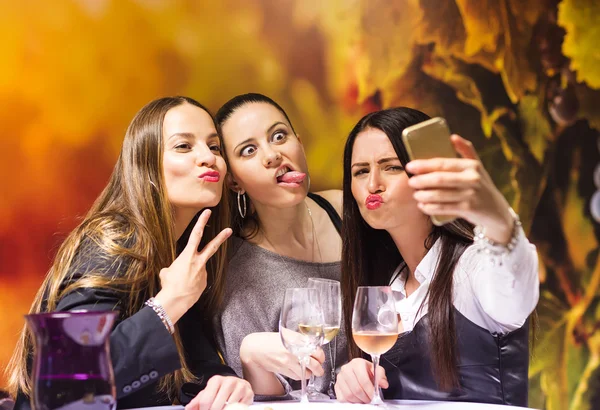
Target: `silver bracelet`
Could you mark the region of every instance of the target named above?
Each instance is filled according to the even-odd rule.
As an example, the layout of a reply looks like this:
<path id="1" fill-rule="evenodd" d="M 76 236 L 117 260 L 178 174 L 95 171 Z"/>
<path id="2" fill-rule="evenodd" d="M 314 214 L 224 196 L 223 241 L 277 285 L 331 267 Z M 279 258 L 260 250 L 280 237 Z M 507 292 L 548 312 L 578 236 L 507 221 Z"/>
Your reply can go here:
<path id="1" fill-rule="evenodd" d="M 516 246 L 522 230 L 522 224 L 519 217 L 513 209 L 509 207 L 509 211 L 513 219 L 513 224 L 511 236 L 508 244 L 504 245 L 493 241 L 486 236 L 485 228 L 479 225 L 475 226 L 474 231 L 474 242 L 479 248 L 479 250 L 487 254 L 495 256 L 502 256 L 510 254 Z"/>
<path id="2" fill-rule="evenodd" d="M 175 333 L 175 329 L 173 324 L 160 302 L 153 297 L 145 301 L 145 305 L 151 307 L 158 316 L 165 326 L 171 335 Z"/>

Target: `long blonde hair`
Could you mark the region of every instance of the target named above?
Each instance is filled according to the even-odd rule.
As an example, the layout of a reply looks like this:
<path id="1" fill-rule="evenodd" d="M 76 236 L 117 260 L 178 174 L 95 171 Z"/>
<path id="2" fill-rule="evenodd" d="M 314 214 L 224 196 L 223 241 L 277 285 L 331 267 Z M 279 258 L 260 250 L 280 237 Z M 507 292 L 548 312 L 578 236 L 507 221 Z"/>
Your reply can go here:
<path id="1" fill-rule="evenodd" d="M 176 242 L 172 209 L 168 199 L 162 171 L 163 145 L 162 127 L 165 115 L 172 108 L 187 103 L 209 111 L 193 99 L 186 97 L 167 97 L 152 101 L 138 112 L 127 129 L 120 155 L 107 185 L 80 224 L 68 236 L 59 249 L 51 267 L 31 306 L 30 313 L 54 310 L 62 297 L 79 288 L 107 288 L 127 294 L 127 303 L 123 305 L 122 317 L 129 317 L 141 309 L 146 298 L 155 295 L 160 289 L 159 271 L 170 265 L 176 257 Z M 33 337 L 25 325 L 7 368 L 9 394 L 15 397 L 19 391 L 30 396 L 32 387 L 27 364 L 33 352 Z M 226 265 L 225 245 L 208 262 L 208 286 L 201 300 L 208 315 L 218 308 L 223 294 L 223 275 Z M 181 369 L 163 377 L 158 388 L 173 398 L 183 383 L 195 380 L 186 362 L 179 331 L 177 327 L 174 336 L 181 363 Z M 212 222 L 205 228 L 204 244 L 229 224 L 229 205 L 222 202 L 213 209 Z M 92 266 L 81 277 L 72 277 L 80 266 L 91 260 L 106 260 L 98 266 L 120 264 L 124 268 L 116 275 L 107 275 L 101 268 Z M 227 202 L 227 196 L 221 200 Z"/>

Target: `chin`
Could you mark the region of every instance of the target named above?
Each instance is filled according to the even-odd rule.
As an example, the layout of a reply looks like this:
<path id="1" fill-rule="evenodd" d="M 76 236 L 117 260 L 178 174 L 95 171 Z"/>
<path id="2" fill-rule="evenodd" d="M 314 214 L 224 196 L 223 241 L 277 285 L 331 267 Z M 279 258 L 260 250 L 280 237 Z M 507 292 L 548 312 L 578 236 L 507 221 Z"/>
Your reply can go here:
<path id="1" fill-rule="evenodd" d="M 307 192 L 306 189 L 298 189 L 294 191 L 283 192 L 283 195 L 278 195 L 278 200 L 273 205 L 280 207 L 290 207 L 295 206 L 303 202 L 307 196 Z"/>
<path id="2" fill-rule="evenodd" d="M 220 190 L 217 192 L 206 190 L 200 195 L 201 201 L 198 205 L 199 209 L 207 208 L 211 208 L 217 206 L 221 200 L 222 194 Z"/>
<path id="3" fill-rule="evenodd" d="M 292 189 L 287 189 L 275 186 L 276 189 L 268 188 L 262 189 L 259 196 L 255 197 L 257 202 L 278 208 L 286 208 L 295 206 L 303 202 L 307 195 L 307 189 L 303 186 Z"/>
<path id="4" fill-rule="evenodd" d="M 386 230 L 386 229 L 389 225 L 385 223 L 385 221 L 369 219 L 365 219 L 365 222 L 372 228 L 378 230 Z"/>
<path id="5" fill-rule="evenodd" d="M 391 225 L 391 221 L 389 221 L 385 214 L 381 213 L 375 213 L 378 211 L 368 210 L 361 210 L 361 215 L 364 220 L 371 228 L 381 230 L 386 230 Z"/>

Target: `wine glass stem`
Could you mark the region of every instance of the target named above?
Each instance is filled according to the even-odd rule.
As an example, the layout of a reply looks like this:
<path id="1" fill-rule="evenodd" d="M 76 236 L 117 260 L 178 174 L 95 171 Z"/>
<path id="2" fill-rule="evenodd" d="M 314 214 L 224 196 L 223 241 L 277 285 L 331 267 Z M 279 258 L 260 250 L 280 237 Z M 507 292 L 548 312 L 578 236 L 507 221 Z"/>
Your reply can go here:
<path id="1" fill-rule="evenodd" d="M 306 377 L 306 370 L 307 362 L 311 359 L 308 357 L 303 357 L 299 360 L 301 367 L 301 394 L 300 403 L 309 403 L 308 396 L 307 398 Z"/>
<path id="2" fill-rule="evenodd" d="M 308 394 L 313 392 L 317 390 L 316 389 L 314 385 L 315 379 L 315 377 L 313 373 L 311 373 L 307 387 Z"/>
<path id="3" fill-rule="evenodd" d="M 373 365 L 374 385 L 374 394 L 370 404 L 375 405 L 382 404 L 383 402 L 380 395 L 379 384 L 379 374 L 377 371 L 379 364 L 380 355 L 371 355 Z"/>

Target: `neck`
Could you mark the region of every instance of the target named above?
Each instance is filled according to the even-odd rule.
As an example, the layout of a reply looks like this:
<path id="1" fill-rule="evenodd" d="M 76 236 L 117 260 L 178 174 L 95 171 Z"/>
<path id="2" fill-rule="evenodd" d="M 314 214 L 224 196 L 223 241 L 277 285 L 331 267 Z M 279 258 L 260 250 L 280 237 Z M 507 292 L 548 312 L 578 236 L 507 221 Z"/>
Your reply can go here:
<path id="1" fill-rule="evenodd" d="M 182 236 L 192 219 L 197 214 L 198 210 L 193 209 L 181 208 L 175 208 L 174 211 L 174 234 L 177 241 Z"/>
<path id="2" fill-rule="evenodd" d="M 416 268 L 426 254 L 427 250 L 424 244 L 427 237 L 431 231 L 431 223 L 424 223 L 420 220 L 416 220 L 415 222 L 403 224 L 388 231 L 407 266 L 408 270 L 409 278 L 413 276 Z"/>
<path id="3" fill-rule="evenodd" d="M 288 208 L 277 208 L 255 203 L 255 207 L 259 220 L 260 231 L 257 237 L 256 242 L 261 245 L 269 245 L 277 253 L 282 253 L 282 249 L 286 255 L 292 256 L 289 251 L 296 249 L 300 251 L 313 248 L 313 240 L 312 225 L 305 201 L 305 199 L 298 204 Z"/>

